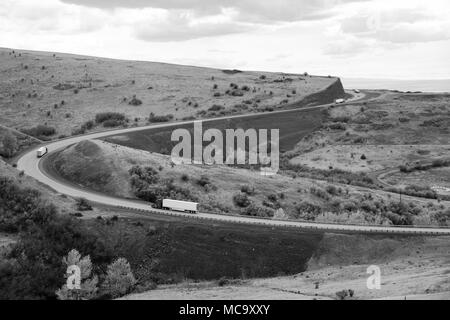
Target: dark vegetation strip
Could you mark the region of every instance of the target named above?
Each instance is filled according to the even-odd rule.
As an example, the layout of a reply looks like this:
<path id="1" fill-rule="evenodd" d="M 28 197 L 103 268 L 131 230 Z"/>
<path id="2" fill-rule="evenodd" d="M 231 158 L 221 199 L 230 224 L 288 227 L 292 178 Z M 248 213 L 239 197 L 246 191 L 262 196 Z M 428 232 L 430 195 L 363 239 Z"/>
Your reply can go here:
<path id="1" fill-rule="evenodd" d="M 218 223 L 214 225 L 184 222 L 151 221 L 147 219 L 120 219 L 116 216 L 108 219 L 102 218 L 87 220 L 80 220 L 71 216 L 83 216 L 81 212 L 68 216 L 61 216 L 56 207 L 43 201 L 39 192 L 35 190 L 21 187 L 17 182 L 7 178 L 0 178 L 0 232 L 19 235 L 19 240 L 3 258 L 0 265 L 0 299 L 54 299 L 56 290 L 65 283 L 65 265 L 61 259 L 71 250 L 75 248 L 84 256 L 89 255 L 95 268 L 94 272 L 98 274 L 104 273 L 107 265 L 118 257 L 124 257 L 129 261 L 138 282 L 135 291 L 149 290 L 159 283 L 176 283 L 187 279 L 208 280 L 223 278 L 265 277 L 278 275 L 299 273 L 306 270 L 308 260 L 312 257 L 322 238 L 322 233 L 300 232 L 296 231 Z M 79 200 L 76 209 L 90 210 L 89 203 Z"/>

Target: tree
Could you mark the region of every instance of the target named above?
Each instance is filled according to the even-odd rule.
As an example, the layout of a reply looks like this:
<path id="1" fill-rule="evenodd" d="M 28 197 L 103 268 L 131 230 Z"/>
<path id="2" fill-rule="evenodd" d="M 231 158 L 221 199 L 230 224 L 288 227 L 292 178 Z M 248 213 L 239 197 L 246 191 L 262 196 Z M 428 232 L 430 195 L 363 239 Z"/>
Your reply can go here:
<path id="1" fill-rule="evenodd" d="M 119 258 L 108 266 L 106 276 L 102 286 L 104 293 L 112 298 L 117 298 L 126 294 L 129 293 L 136 283 L 136 280 L 132 272 L 130 265 L 127 260 L 123 258 Z"/>
<path id="2" fill-rule="evenodd" d="M 95 298 L 97 296 L 98 288 L 98 277 L 95 275 L 92 276 L 92 264 L 89 255 L 82 258 L 80 253 L 74 249 L 68 253 L 67 257 L 63 257 L 63 263 L 69 268 L 75 266 L 79 268 L 80 272 L 80 289 L 72 289 L 68 287 L 67 283 L 60 289 L 55 292 L 59 300 L 87 300 Z"/>
<path id="3" fill-rule="evenodd" d="M 18 145 L 16 137 L 9 132 L 8 132 L 2 137 L 1 142 L 0 155 L 1 155 L 7 158 L 11 158 L 16 152 L 18 148 Z"/>

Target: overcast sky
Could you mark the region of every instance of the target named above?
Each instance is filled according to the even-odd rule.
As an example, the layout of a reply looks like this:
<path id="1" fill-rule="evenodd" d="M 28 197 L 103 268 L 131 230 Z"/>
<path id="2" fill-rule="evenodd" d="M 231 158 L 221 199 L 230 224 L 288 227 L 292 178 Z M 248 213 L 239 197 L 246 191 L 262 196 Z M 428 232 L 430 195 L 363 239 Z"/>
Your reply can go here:
<path id="1" fill-rule="evenodd" d="M 450 79 L 450 1 L 446 0 L 263 0 L 23 0 L 0 0 L 0 46 L 24 49 L 65 52 L 124 59 L 158 61 L 211 67 L 290 72 L 301 72 L 348 77 L 415 79 Z"/>

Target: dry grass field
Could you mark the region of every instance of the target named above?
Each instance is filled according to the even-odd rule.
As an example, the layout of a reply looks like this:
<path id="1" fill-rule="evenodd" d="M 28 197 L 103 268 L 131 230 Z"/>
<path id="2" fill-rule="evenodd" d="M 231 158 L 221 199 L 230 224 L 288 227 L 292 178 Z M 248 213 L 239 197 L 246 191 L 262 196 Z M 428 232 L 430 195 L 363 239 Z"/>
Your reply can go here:
<path id="1" fill-rule="evenodd" d="M 435 189 L 440 193 L 446 195 L 450 195 L 450 170 L 449 166 L 444 168 L 440 168 L 432 169 L 425 171 L 416 171 L 409 173 L 397 172 L 392 174 L 386 179 L 388 183 L 397 187 L 404 187 L 408 185 L 430 186 Z"/>
<path id="2" fill-rule="evenodd" d="M 413 168 L 419 165 L 428 164 L 435 162 L 447 162 L 450 158 L 450 94 L 414 94 L 390 93 L 377 100 L 368 102 L 329 109 L 329 117 L 327 122 L 323 124 L 322 128 L 299 142 L 293 151 L 289 153 L 290 163 L 315 169 L 326 170 L 330 168 L 339 169 L 352 172 L 365 172 L 374 178 L 390 170 L 395 174 L 390 180 L 389 175 L 384 177 L 385 181 L 392 180 L 392 185 L 398 187 L 417 186 L 421 188 L 430 188 L 436 186 L 443 188 L 450 188 L 450 182 L 446 168 L 433 168 L 434 171 L 424 170 L 407 173 L 395 172 L 402 168 Z"/>
<path id="3" fill-rule="evenodd" d="M 151 112 L 156 116 L 173 115 L 173 120 L 207 115 L 210 108 L 220 109 L 224 112 L 244 112 L 261 111 L 267 108 L 282 108 L 336 84 L 336 95 L 343 94 L 342 87 L 338 78 L 261 72 L 242 72 L 238 70 L 222 70 L 147 62 L 115 60 L 56 53 L 36 52 L 0 48 L 0 124 L 13 128 L 28 129 L 42 124 L 56 129 L 55 133 L 45 138 L 53 138 L 78 132 L 82 124 L 94 119 L 96 114 L 102 112 L 123 112 L 130 121 L 126 125 L 142 125 L 147 123 Z"/>
<path id="4" fill-rule="evenodd" d="M 391 168 L 407 163 L 413 163 L 417 161 L 430 161 L 430 159 L 437 159 L 449 157 L 450 151 L 450 145 L 362 145 L 329 145 L 323 148 L 317 149 L 298 156 L 290 161 L 294 164 L 304 165 L 313 168 L 327 170 L 330 166 L 339 169 L 354 172 L 364 172 L 368 173 Z M 362 159 L 363 155 L 367 159 Z"/>

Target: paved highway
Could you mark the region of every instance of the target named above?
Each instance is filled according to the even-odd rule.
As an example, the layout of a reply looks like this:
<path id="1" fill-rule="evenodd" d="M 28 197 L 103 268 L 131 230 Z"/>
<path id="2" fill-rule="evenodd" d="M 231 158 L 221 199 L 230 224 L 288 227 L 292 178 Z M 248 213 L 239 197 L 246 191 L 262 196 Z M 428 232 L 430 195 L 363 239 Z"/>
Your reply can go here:
<path id="1" fill-rule="evenodd" d="M 68 185 L 56 178 L 52 177 L 42 170 L 42 162 L 44 158 L 38 159 L 36 155 L 37 148 L 28 152 L 18 159 L 17 168 L 32 177 L 62 194 L 77 198 L 81 197 L 93 202 L 126 209 L 148 213 L 149 215 L 153 213 L 207 220 L 212 222 L 217 221 L 277 227 L 297 228 L 300 230 L 307 230 L 336 232 L 394 234 L 411 235 L 450 235 L 450 229 L 446 228 L 408 227 L 410 228 L 374 226 L 341 225 L 337 224 L 274 220 L 241 216 L 212 214 L 208 213 L 188 214 L 179 212 L 160 210 L 151 208 L 149 204 L 140 201 L 118 198 L 93 192 L 74 186 Z M 137 131 L 145 130 L 151 128 L 162 128 L 176 125 L 193 123 L 191 121 L 160 124 L 142 127 L 130 128 L 92 133 L 51 142 L 46 145 L 50 153 L 57 151 L 84 140 L 96 139 L 118 134 L 122 134 Z M 201 120 L 204 122 L 225 119 L 248 117 L 254 116 L 258 114 L 250 114 L 246 115 L 238 115 L 219 118 Z M 329 107 L 331 104 L 317 106 L 304 108 L 301 110 L 311 110 Z M 276 113 L 297 112 L 300 110 L 283 110 L 270 113 L 272 114 Z"/>

